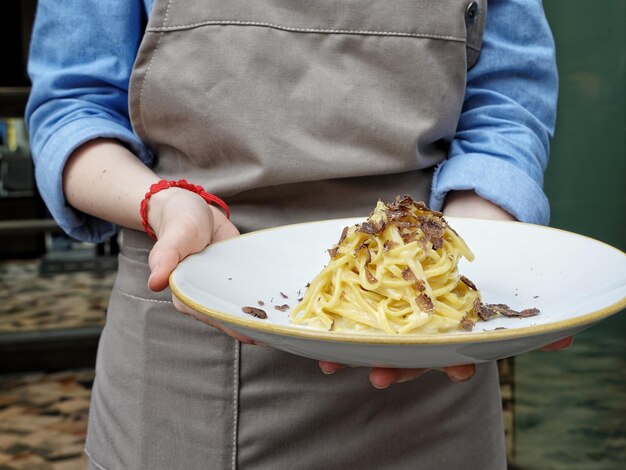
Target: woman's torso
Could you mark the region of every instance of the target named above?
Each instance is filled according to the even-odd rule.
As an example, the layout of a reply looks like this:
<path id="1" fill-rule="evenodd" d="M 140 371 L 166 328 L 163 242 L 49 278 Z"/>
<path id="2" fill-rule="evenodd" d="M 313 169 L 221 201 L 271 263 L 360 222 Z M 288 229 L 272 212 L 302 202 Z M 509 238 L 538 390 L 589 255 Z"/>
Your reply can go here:
<path id="1" fill-rule="evenodd" d="M 405 192 L 424 199 L 430 190 L 430 169 L 444 158 L 462 106 L 466 70 L 479 46 L 486 4 L 480 1 L 480 14 L 466 31 L 467 2 L 459 0 L 292 1 L 282 0 L 191 1 L 182 3 L 166 0 L 156 1 L 131 81 L 130 111 L 135 130 L 157 156 L 156 171 L 164 178 L 184 177 L 227 199 L 236 225 L 245 231 L 302 220 L 368 214 L 378 198 L 389 199 Z M 412 382 L 376 391 L 368 382 L 366 369 L 346 369 L 328 377 L 321 374 L 315 361 L 260 347 L 243 346 L 211 328 L 174 311 L 167 292 L 155 294 L 147 289 L 147 257 L 152 244 L 143 233 L 125 231 L 119 272 L 100 346 L 87 449 L 96 464 L 104 468 L 316 469 L 505 468 L 497 373 L 493 364 L 479 365 L 476 377 L 468 384 L 451 384 L 444 374 L 434 372 Z"/>

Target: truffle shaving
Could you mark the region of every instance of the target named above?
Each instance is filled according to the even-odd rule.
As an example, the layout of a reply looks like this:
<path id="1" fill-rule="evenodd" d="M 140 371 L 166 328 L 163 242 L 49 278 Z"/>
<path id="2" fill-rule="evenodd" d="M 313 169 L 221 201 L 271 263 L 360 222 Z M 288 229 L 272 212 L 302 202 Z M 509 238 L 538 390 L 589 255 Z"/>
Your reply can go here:
<path id="1" fill-rule="evenodd" d="M 420 217 L 420 227 L 424 234 L 424 239 L 428 242 L 432 244 L 432 248 L 436 250 L 440 249 L 443 245 L 443 238 L 444 232 L 446 227 L 444 222 L 431 217 Z"/>
<path id="2" fill-rule="evenodd" d="M 517 311 L 504 304 L 488 304 L 487 306 L 495 311 L 500 314 L 506 317 L 513 317 L 524 318 L 534 316 L 540 313 L 537 308 L 533 308 L 525 309 L 521 311 Z"/>
<path id="3" fill-rule="evenodd" d="M 369 269 L 365 269 L 365 274 L 367 279 L 370 284 L 376 284 L 378 281 L 374 275 L 373 275 Z"/>
<path id="4" fill-rule="evenodd" d="M 253 316 L 260 319 L 267 319 L 267 315 L 265 311 L 255 307 L 247 306 L 242 308 L 242 311 L 245 313 Z"/>
<path id="5" fill-rule="evenodd" d="M 417 278 L 411 269 L 407 267 L 402 272 L 402 278 L 407 281 L 410 281 L 414 283 L 417 282 Z"/>
<path id="6" fill-rule="evenodd" d="M 347 235 L 349 227 L 347 226 L 345 227 L 344 227 L 340 237 L 337 243 L 337 245 L 339 245 L 343 242 Z"/>
<path id="7" fill-rule="evenodd" d="M 423 293 L 416 298 L 416 302 L 421 311 L 423 311 L 429 313 L 433 313 L 434 311 L 434 305 L 431 299 L 427 294 Z"/>
<path id="8" fill-rule="evenodd" d="M 466 276 L 462 275 L 461 274 L 460 279 L 466 286 L 475 291 L 477 291 L 478 290 L 475 284 L 469 279 Z"/>
<path id="9" fill-rule="evenodd" d="M 356 249 L 354 253 L 356 257 L 362 249 L 364 249 L 366 253 L 366 260 L 365 265 L 369 265 L 370 264 L 372 259 L 371 254 L 369 250 L 368 245 L 367 243 L 361 243 Z"/>
<path id="10" fill-rule="evenodd" d="M 521 318 L 531 317 L 539 314 L 541 312 L 536 308 L 529 308 L 521 311 L 517 311 L 504 304 L 483 304 L 477 299 L 474 304 L 474 308 L 476 313 L 482 320 L 486 321 L 493 317 L 500 315 L 510 318 L 512 317 Z"/>
<path id="11" fill-rule="evenodd" d="M 377 221 L 367 221 L 360 224 L 357 230 L 360 232 L 372 235 L 376 235 L 380 233 L 384 230 L 385 226 L 385 222 L 381 219 Z"/>
<path id="12" fill-rule="evenodd" d="M 398 246 L 398 243 L 394 242 L 390 240 L 386 240 L 388 241 L 385 241 L 383 247 L 385 251 L 388 251 Z"/>
<path id="13" fill-rule="evenodd" d="M 498 312 L 484 304 L 481 303 L 479 299 L 475 299 L 474 306 L 475 313 L 479 316 L 481 320 L 486 321 L 493 317 L 497 316 Z"/>
<path id="14" fill-rule="evenodd" d="M 472 331 L 473 328 L 475 324 L 476 323 L 470 320 L 465 316 L 460 320 L 459 324 L 462 329 L 466 331 Z"/>

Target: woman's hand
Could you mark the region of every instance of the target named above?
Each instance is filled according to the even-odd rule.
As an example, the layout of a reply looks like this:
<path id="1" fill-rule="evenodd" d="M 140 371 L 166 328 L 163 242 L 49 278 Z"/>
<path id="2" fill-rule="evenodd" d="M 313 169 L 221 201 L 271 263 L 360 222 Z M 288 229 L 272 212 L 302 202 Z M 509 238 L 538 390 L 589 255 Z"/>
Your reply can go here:
<path id="1" fill-rule="evenodd" d="M 374 387 L 380 389 L 384 389 L 393 384 L 405 382 L 415 379 L 427 372 L 434 370 L 446 373 L 452 382 L 461 383 L 469 380 L 475 375 L 475 366 L 472 364 L 453 366 L 443 368 L 429 369 L 431 368 L 413 369 L 387 368 L 372 368 L 369 375 L 369 380 Z M 543 351 L 553 351 L 563 349 L 569 347 L 573 341 L 573 337 L 567 337 L 540 349 Z M 332 374 L 338 370 L 347 367 L 341 364 L 325 361 L 319 361 L 319 368 L 326 374 Z"/>
<path id="2" fill-rule="evenodd" d="M 152 290 L 159 291 L 167 287 L 169 276 L 179 262 L 189 255 L 200 251 L 210 244 L 239 235 L 239 231 L 226 217 L 221 211 L 212 205 L 208 205 L 202 197 L 195 193 L 184 189 L 174 187 L 160 192 L 152 196 L 148 204 L 148 222 L 157 236 L 157 241 L 150 253 L 148 261 L 151 273 L 148 284 Z"/>
<path id="3" fill-rule="evenodd" d="M 188 190 L 177 188 L 170 188 L 153 195 L 149 202 L 148 222 L 157 236 L 157 241 L 150 253 L 148 261 L 151 273 L 148 283 L 150 289 L 158 292 L 168 286 L 169 277 L 179 262 L 189 255 L 199 252 L 211 243 L 237 236 L 239 232 L 220 210 L 208 204 L 198 195 Z M 242 342 L 252 344 L 252 340 L 217 322 L 208 316 L 186 306 L 176 296 L 172 295 L 173 304 L 178 311 L 216 328 Z"/>
<path id="4" fill-rule="evenodd" d="M 71 206 L 83 212 L 134 230 L 143 230 L 139 209 L 140 203 L 150 186 L 161 179 L 118 141 L 107 139 L 97 139 L 85 143 L 73 152 L 64 168 L 63 179 L 64 194 Z M 209 205 L 197 194 L 181 188 L 169 188 L 152 196 L 148 204 L 148 222 L 159 238 L 149 256 L 150 277 L 148 283 L 152 290 L 159 291 L 167 287 L 169 276 L 179 262 L 190 254 L 198 252 L 211 243 L 238 235 L 238 230 L 217 208 Z M 212 321 L 208 317 L 190 309 L 174 298 L 174 305 L 179 311 L 211 325 L 244 342 L 250 342 L 249 338 L 244 337 Z"/>
<path id="5" fill-rule="evenodd" d="M 393 384 L 405 382 L 415 379 L 427 372 L 434 370 L 446 373 L 451 381 L 461 383 L 469 380 L 475 375 L 475 366 L 472 364 L 453 366 L 449 367 L 432 369 L 430 368 L 410 369 L 390 368 L 382 368 L 378 367 L 372 368 L 369 374 L 369 379 L 373 387 L 380 389 L 384 389 Z M 326 374 L 332 374 L 338 370 L 349 366 L 332 362 L 324 361 L 319 361 L 319 368 Z"/>
<path id="6" fill-rule="evenodd" d="M 456 217 L 467 217 L 483 219 L 500 220 L 504 220 L 515 221 L 515 217 L 500 207 L 487 200 L 482 198 L 472 191 L 455 191 L 447 194 L 445 205 L 443 211 L 444 215 Z"/>

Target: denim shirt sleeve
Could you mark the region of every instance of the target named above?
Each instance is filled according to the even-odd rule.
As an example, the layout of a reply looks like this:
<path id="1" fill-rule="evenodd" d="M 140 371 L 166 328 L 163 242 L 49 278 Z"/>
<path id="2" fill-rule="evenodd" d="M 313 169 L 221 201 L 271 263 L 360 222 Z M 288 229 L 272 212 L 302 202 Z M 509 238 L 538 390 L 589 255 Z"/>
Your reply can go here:
<path id="1" fill-rule="evenodd" d="M 553 39 L 540 0 L 490 0 L 486 29 L 479 61 L 469 72 L 464 104 L 456 134 L 450 148 L 448 158 L 435 170 L 430 204 L 433 209 L 441 209 L 446 193 L 453 190 L 473 190 L 480 196 L 493 202 L 506 210 L 519 220 L 532 223 L 547 224 L 549 220 L 549 204 L 542 189 L 544 172 L 547 164 L 550 138 L 554 132 L 558 83 Z"/>
<path id="2" fill-rule="evenodd" d="M 29 130 L 36 178 L 40 193 L 52 215 L 66 232 L 77 239 L 94 242 L 104 240 L 113 234 L 116 228 L 113 224 L 82 213 L 70 207 L 65 200 L 62 187 L 62 172 L 68 156 L 80 145 L 96 138 L 113 138 L 119 140 L 148 165 L 151 161 L 151 155 L 132 131 L 128 115 L 128 84 L 134 61 L 146 23 L 146 7 L 141 0 L 124 1 L 52 0 L 39 0 L 31 43 L 29 66 L 32 88 L 26 110 L 26 120 Z"/>

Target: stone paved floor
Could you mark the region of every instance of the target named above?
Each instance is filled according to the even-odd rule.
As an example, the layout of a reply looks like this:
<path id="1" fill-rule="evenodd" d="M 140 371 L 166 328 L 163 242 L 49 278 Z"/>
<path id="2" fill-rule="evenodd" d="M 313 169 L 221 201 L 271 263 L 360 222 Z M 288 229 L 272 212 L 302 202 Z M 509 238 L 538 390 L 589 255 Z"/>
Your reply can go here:
<path id="1" fill-rule="evenodd" d="M 87 468 L 83 449 L 86 430 L 91 386 L 94 374 L 92 370 L 85 370 L 46 374 L 34 373 L 0 377 L 0 470 L 77 470 Z"/>
<path id="2" fill-rule="evenodd" d="M 102 273 L 81 272 L 56 274 L 52 276 L 41 277 L 38 273 L 39 261 L 22 261 L 0 262 L 0 334 L 5 333 L 69 328 L 103 326 L 108 297 L 116 275 L 112 272 Z"/>

